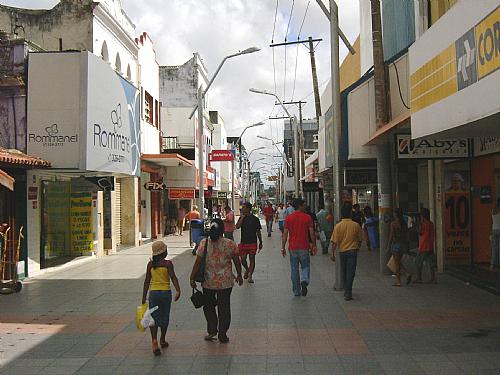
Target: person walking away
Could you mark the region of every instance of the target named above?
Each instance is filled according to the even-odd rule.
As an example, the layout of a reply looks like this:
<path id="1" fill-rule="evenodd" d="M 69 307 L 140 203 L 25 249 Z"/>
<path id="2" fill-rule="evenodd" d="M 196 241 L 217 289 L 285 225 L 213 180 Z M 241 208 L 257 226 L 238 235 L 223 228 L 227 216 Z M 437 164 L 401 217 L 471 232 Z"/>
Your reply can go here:
<path id="1" fill-rule="evenodd" d="M 184 207 L 180 206 L 178 210 L 177 223 L 178 235 L 183 235 L 183 231 L 185 222 L 186 211 Z"/>
<path id="2" fill-rule="evenodd" d="M 231 317 L 230 300 L 232 289 L 236 281 L 240 286 L 244 283 L 241 274 L 242 270 L 237 247 L 234 241 L 227 238 L 223 238 L 224 224 L 221 219 L 216 218 L 211 222 L 209 238 L 202 240 L 198 248 L 196 260 L 193 266 L 190 278 L 190 283 L 192 288 L 196 288 L 196 283 L 194 279 L 202 263 L 205 249 L 205 241 L 208 241 L 206 258 L 205 259 L 205 278 L 202 285 L 205 302 L 203 309 L 207 324 L 207 333 L 205 340 L 210 341 L 214 340 L 216 335 L 221 343 L 225 343 L 230 342 L 226 332 L 230 329 Z M 233 273 L 232 264 L 234 264 L 237 274 L 236 279 Z"/>
<path id="3" fill-rule="evenodd" d="M 286 257 L 286 245 L 288 240 L 288 249 L 290 260 L 292 289 L 294 296 L 306 296 L 308 292 L 308 286 L 310 282 L 310 255 L 315 255 L 317 251 L 314 225 L 311 216 L 305 212 L 305 202 L 301 199 L 294 199 L 293 206 L 295 211 L 286 217 L 285 222 L 284 231 L 282 237 L 282 256 Z"/>
<path id="4" fill-rule="evenodd" d="M 272 228 L 274 216 L 274 211 L 271 202 L 268 202 L 266 206 L 262 211 L 265 218 L 266 224 L 267 233 L 268 237 L 271 237 Z"/>
<path id="5" fill-rule="evenodd" d="M 425 262 L 429 263 L 431 276 L 429 283 L 435 284 L 437 282 L 436 277 L 436 258 L 434 252 L 434 243 L 435 233 L 434 224 L 430 220 L 430 211 L 426 208 L 421 208 L 421 222 L 419 234 L 419 244 L 418 253 L 415 261 L 417 268 L 417 278 L 416 283 L 422 283 L 422 271 L 423 263 Z"/>
<path id="6" fill-rule="evenodd" d="M 287 202 L 287 206 L 285 210 L 285 218 L 289 215 L 295 211 L 291 203 L 292 202 Z"/>
<path id="7" fill-rule="evenodd" d="M 342 218 L 341 222 L 335 225 L 331 240 L 333 247 L 332 259 L 335 263 L 335 252 L 338 246 L 340 255 L 340 259 L 343 278 L 344 292 L 344 299 L 347 301 L 352 300 L 352 289 L 357 263 L 357 256 L 362 240 L 362 231 L 359 225 L 352 220 L 352 206 L 349 204 L 345 204 L 342 208 L 341 214 Z"/>
<path id="8" fill-rule="evenodd" d="M 160 344 L 161 348 L 167 348 L 169 345 L 166 340 L 166 335 L 169 324 L 169 319 L 172 299 L 172 295 L 170 282 L 172 282 L 176 290 L 174 301 L 178 301 L 181 295 L 181 291 L 178 280 L 175 273 L 173 263 L 169 260 L 165 259 L 168 254 L 168 249 L 166 244 L 162 241 L 155 241 L 152 245 L 152 259 L 147 263 L 146 274 L 143 289 L 142 304 L 146 304 L 146 298 L 149 290 L 149 309 L 156 307 L 159 308 L 151 313 L 155 323 L 150 329 L 152 341 L 152 349 L 155 356 L 161 355 L 161 350 L 158 344 L 158 328 L 160 328 Z"/>
<path id="9" fill-rule="evenodd" d="M 280 203 L 276 211 L 276 220 L 278 223 L 279 230 L 280 230 L 282 234 L 284 230 L 285 214 L 286 214 L 285 211 L 283 204 L 284 203 Z"/>
<path id="10" fill-rule="evenodd" d="M 235 218 L 234 213 L 229 206 L 225 206 L 225 216 L 223 221 L 224 223 L 224 237 L 230 239 L 234 241 L 234 233 L 233 233 L 235 229 Z"/>
<path id="11" fill-rule="evenodd" d="M 404 220 L 401 209 L 397 208 L 394 211 L 393 220 L 390 226 L 390 231 L 388 243 L 387 254 L 391 254 L 394 259 L 396 270 L 396 283 L 392 286 L 401 287 L 401 271 L 403 270 L 406 274 L 406 285 L 410 284 L 412 276 L 404 268 L 402 264 L 402 256 L 408 249 L 408 229 L 407 224 Z"/>
<path id="12" fill-rule="evenodd" d="M 499 266 L 500 262 L 500 197 L 498 197 L 496 203 L 496 207 L 492 211 L 492 233 L 491 237 L 492 247 L 492 251 L 490 269 L 495 271 L 495 268 Z"/>
<path id="13" fill-rule="evenodd" d="M 379 248 L 379 244 L 378 219 L 373 213 L 371 207 L 366 206 L 364 210 L 365 218 L 365 225 L 367 232 L 367 236 L 368 234 L 367 241 L 368 249 L 370 252 L 373 248 L 375 250 Z"/>
<path id="14" fill-rule="evenodd" d="M 185 215 L 185 220 L 187 221 L 189 228 L 189 243 L 191 247 L 193 242 L 192 240 L 191 225 L 191 220 L 196 220 L 200 219 L 200 214 L 198 210 L 196 205 L 193 205 L 191 210 Z"/>
<path id="15" fill-rule="evenodd" d="M 249 283 L 254 283 L 253 276 L 255 268 L 255 259 L 258 248 L 259 253 L 263 246 L 262 243 L 261 226 L 260 221 L 256 216 L 252 214 L 252 203 L 246 202 L 242 208 L 242 213 L 236 225 L 236 229 L 241 229 L 241 237 L 239 247 L 239 252 L 242 266 L 245 270 L 244 274 L 244 278 L 248 280 Z M 248 257 L 250 264 L 246 262 Z M 259 244 L 257 246 L 257 239 L 259 240 Z"/>
<path id="16" fill-rule="evenodd" d="M 321 240 L 322 250 L 322 254 L 328 254 L 328 250 L 333 230 L 333 217 L 329 211 L 326 207 L 322 207 L 322 208 L 316 215 L 318 222 L 319 230 L 324 234 L 320 235 L 320 239 L 322 238 L 325 240 Z"/>
<path id="17" fill-rule="evenodd" d="M 359 204 L 355 204 L 351 207 L 353 207 L 352 220 L 357 223 L 358 223 L 359 226 L 362 227 L 363 221 L 363 214 L 361 211 L 360 206 Z"/>

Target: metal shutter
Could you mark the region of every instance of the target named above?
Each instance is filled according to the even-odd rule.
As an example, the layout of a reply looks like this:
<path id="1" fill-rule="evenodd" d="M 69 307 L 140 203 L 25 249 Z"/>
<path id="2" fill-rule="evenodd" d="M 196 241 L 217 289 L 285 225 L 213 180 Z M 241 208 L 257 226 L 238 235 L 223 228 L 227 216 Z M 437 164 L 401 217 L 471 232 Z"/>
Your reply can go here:
<path id="1" fill-rule="evenodd" d="M 115 197 L 113 215 L 113 221 L 112 225 L 113 229 L 113 236 L 115 240 L 117 249 L 121 244 L 121 232 L 122 234 L 121 227 L 121 182 L 119 178 L 115 178 Z"/>

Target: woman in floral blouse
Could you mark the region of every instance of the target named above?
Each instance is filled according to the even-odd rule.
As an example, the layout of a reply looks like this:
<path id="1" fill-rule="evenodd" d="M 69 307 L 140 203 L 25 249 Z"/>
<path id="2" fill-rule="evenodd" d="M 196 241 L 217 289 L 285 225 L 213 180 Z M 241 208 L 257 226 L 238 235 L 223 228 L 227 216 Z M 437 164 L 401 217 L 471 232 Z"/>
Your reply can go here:
<path id="1" fill-rule="evenodd" d="M 237 247 L 234 241 L 223 237 L 224 229 L 224 222 L 220 219 L 214 219 L 210 227 L 210 232 L 209 239 L 202 239 L 198 247 L 196 260 L 192 270 L 190 281 L 193 288 L 197 286 L 194 278 L 203 260 L 203 256 L 205 249 L 205 241 L 208 241 L 205 271 L 205 280 L 202 285 L 205 298 L 205 303 L 203 308 L 207 323 L 207 335 L 204 340 L 213 341 L 217 335 L 220 343 L 227 343 L 229 339 L 226 334 L 229 328 L 231 319 L 230 302 L 230 297 L 233 285 L 237 282 L 240 286 L 243 284 L 241 264 Z M 234 277 L 232 269 L 232 261 L 237 269 L 237 278 Z"/>

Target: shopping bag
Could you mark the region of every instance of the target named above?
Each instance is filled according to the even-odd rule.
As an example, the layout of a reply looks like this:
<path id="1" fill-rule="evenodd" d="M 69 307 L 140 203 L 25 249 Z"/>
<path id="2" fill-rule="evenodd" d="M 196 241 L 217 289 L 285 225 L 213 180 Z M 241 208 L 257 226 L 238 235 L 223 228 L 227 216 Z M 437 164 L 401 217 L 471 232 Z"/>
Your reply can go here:
<path id="1" fill-rule="evenodd" d="M 320 231 L 319 234 L 319 238 L 322 243 L 326 242 L 327 238 L 326 239 L 326 235 L 324 231 Z"/>
<path id="2" fill-rule="evenodd" d="M 136 313 L 136 320 L 135 318 L 136 323 L 136 327 L 138 331 L 143 332 L 145 331 L 145 328 L 142 326 L 141 321 L 147 309 L 147 304 L 142 304 L 141 306 L 137 306 Z"/>
<path id="3" fill-rule="evenodd" d="M 146 310 L 140 322 L 143 328 L 145 329 L 155 325 L 155 322 L 153 317 L 152 316 L 152 312 L 156 311 L 158 309 L 158 305 L 154 307 Z"/>
<path id="4" fill-rule="evenodd" d="M 387 266 L 391 271 L 392 273 L 396 273 L 396 266 L 394 256 L 391 256 L 387 264 Z"/>

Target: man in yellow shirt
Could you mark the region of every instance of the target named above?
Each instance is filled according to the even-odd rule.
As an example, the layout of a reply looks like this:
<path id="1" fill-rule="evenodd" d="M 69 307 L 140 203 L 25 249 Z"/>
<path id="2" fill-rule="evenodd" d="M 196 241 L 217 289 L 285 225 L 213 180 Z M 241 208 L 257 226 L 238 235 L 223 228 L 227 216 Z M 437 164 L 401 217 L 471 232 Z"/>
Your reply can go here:
<path id="1" fill-rule="evenodd" d="M 333 245 L 332 250 L 332 260 L 335 261 L 335 251 L 337 247 L 339 248 L 341 267 L 341 271 L 343 279 L 344 289 L 344 299 L 347 301 L 352 300 L 352 289 L 357 263 L 357 253 L 360 247 L 362 241 L 363 235 L 361 227 L 351 219 L 352 213 L 352 204 L 345 204 L 341 209 L 342 219 L 340 223 L 336 224 L 331 239 Z"/>

